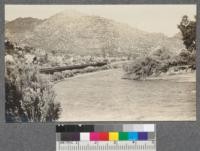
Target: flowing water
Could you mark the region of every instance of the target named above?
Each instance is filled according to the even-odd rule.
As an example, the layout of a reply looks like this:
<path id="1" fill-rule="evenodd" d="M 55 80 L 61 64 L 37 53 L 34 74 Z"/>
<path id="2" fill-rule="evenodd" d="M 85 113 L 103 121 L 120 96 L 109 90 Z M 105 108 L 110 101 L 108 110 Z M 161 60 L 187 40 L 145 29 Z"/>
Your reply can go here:
<path id="1" fill-rule="evenodd" d="M 112 69 L 114 70 L 109 70 L 90 73 L 67 79 L 58 83 L 54 86 L 56 93 L 56 100 L 60 102 L 62 109 L 60 121 L 152 121 L 150 120 L 159 121 L 175 121 L 179 120 L 183 121 L 196 120 L 196 86 L 195 82 L 189 79 L 195 79 L 195 73 L 187 73 L 183 76 L 170 76 L 176 78 L 171 78 L 163 80 L 159 79 L 140 81 L 128 80 L 122 79 L 123 73 L 122 69 Z"/>

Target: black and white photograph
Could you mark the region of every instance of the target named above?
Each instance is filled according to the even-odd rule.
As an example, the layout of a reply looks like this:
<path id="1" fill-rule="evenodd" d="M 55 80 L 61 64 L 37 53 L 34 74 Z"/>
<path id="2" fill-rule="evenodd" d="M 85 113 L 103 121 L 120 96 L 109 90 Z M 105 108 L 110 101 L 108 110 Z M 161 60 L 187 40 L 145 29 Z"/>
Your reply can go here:
<path id="1" fill-rule="evenodd" d="M 59 121 L 63 122 L 80 121 L 196 121 L 196 5 L 133 5 L 5 5 L 5 110 L 6 122 L 52 122 Z"/>

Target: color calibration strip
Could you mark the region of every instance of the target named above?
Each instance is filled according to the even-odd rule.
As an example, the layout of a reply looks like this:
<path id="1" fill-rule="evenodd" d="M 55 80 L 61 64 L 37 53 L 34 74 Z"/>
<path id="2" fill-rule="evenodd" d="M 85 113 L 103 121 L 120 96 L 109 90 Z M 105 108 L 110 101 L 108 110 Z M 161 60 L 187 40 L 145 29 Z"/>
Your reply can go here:
<path id="1" fill-rule="evenodd" d="M 149 140 L 153 140 L 155 136 L 154 133 L 150 132 L 66 132 L 64 133 L 60 133 L 62 134 L 58 135 L 58 139 L 56 140 L 63 141 L 132 141 Z"/>
<path id="2" fill-rule="evenodd" d="M 153 124 L 128 124 L 122 125 L 117 124 L 113 125 L 57 125 L 56 128 L 57 151 L 63 151 L 72 150 L 77 151 L 100 150 L 110 151 L 111 150 L 130 150 L 155 151 L 156 149 L 156 140 L 155 125 Z"/>

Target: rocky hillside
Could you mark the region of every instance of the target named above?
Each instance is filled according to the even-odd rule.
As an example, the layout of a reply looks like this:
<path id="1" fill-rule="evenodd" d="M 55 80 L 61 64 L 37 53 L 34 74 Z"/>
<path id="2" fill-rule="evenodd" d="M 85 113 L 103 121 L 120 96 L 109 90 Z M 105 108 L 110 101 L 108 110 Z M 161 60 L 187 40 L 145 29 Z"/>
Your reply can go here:
<path id="1" fill-rule="evenodd" d="M 42 20 L 31 18 L 19 18 L 13 21 L 6 23 L 6 36 L 12 41 L 16 42 L 20 45 L 21 44 L 25 44 L 36 48 L 40 48 L 44 49 L 48 51 L 54 51 L 64 53 L 80 55 L 108 55 L 113 56 L 117 55 L 142 54 L 147 53 L 153 48 L 158 46 L 162 46 L 167 47 L 170 51 L 174 52 L 178 51 L 184 47 L 180 37 L 175 37 L 169 38 L 162 34 L 158 33 L 148 33 L 131 27 L 125 24 L 120 23 L 112 20 L 97 16 L 89 16 L 78 12 L 70 11 L 64 11 L 44 20 Z"/>

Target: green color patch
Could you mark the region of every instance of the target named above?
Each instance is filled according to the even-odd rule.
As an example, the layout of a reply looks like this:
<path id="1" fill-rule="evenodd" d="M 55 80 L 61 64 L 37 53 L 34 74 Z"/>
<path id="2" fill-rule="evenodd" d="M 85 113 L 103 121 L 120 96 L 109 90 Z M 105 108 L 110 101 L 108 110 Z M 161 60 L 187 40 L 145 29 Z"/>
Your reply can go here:
<path id="1" fill-rule="evenodd" d="M 128 132 L 119 132 L 119 140 L 128 140 Z"/>

